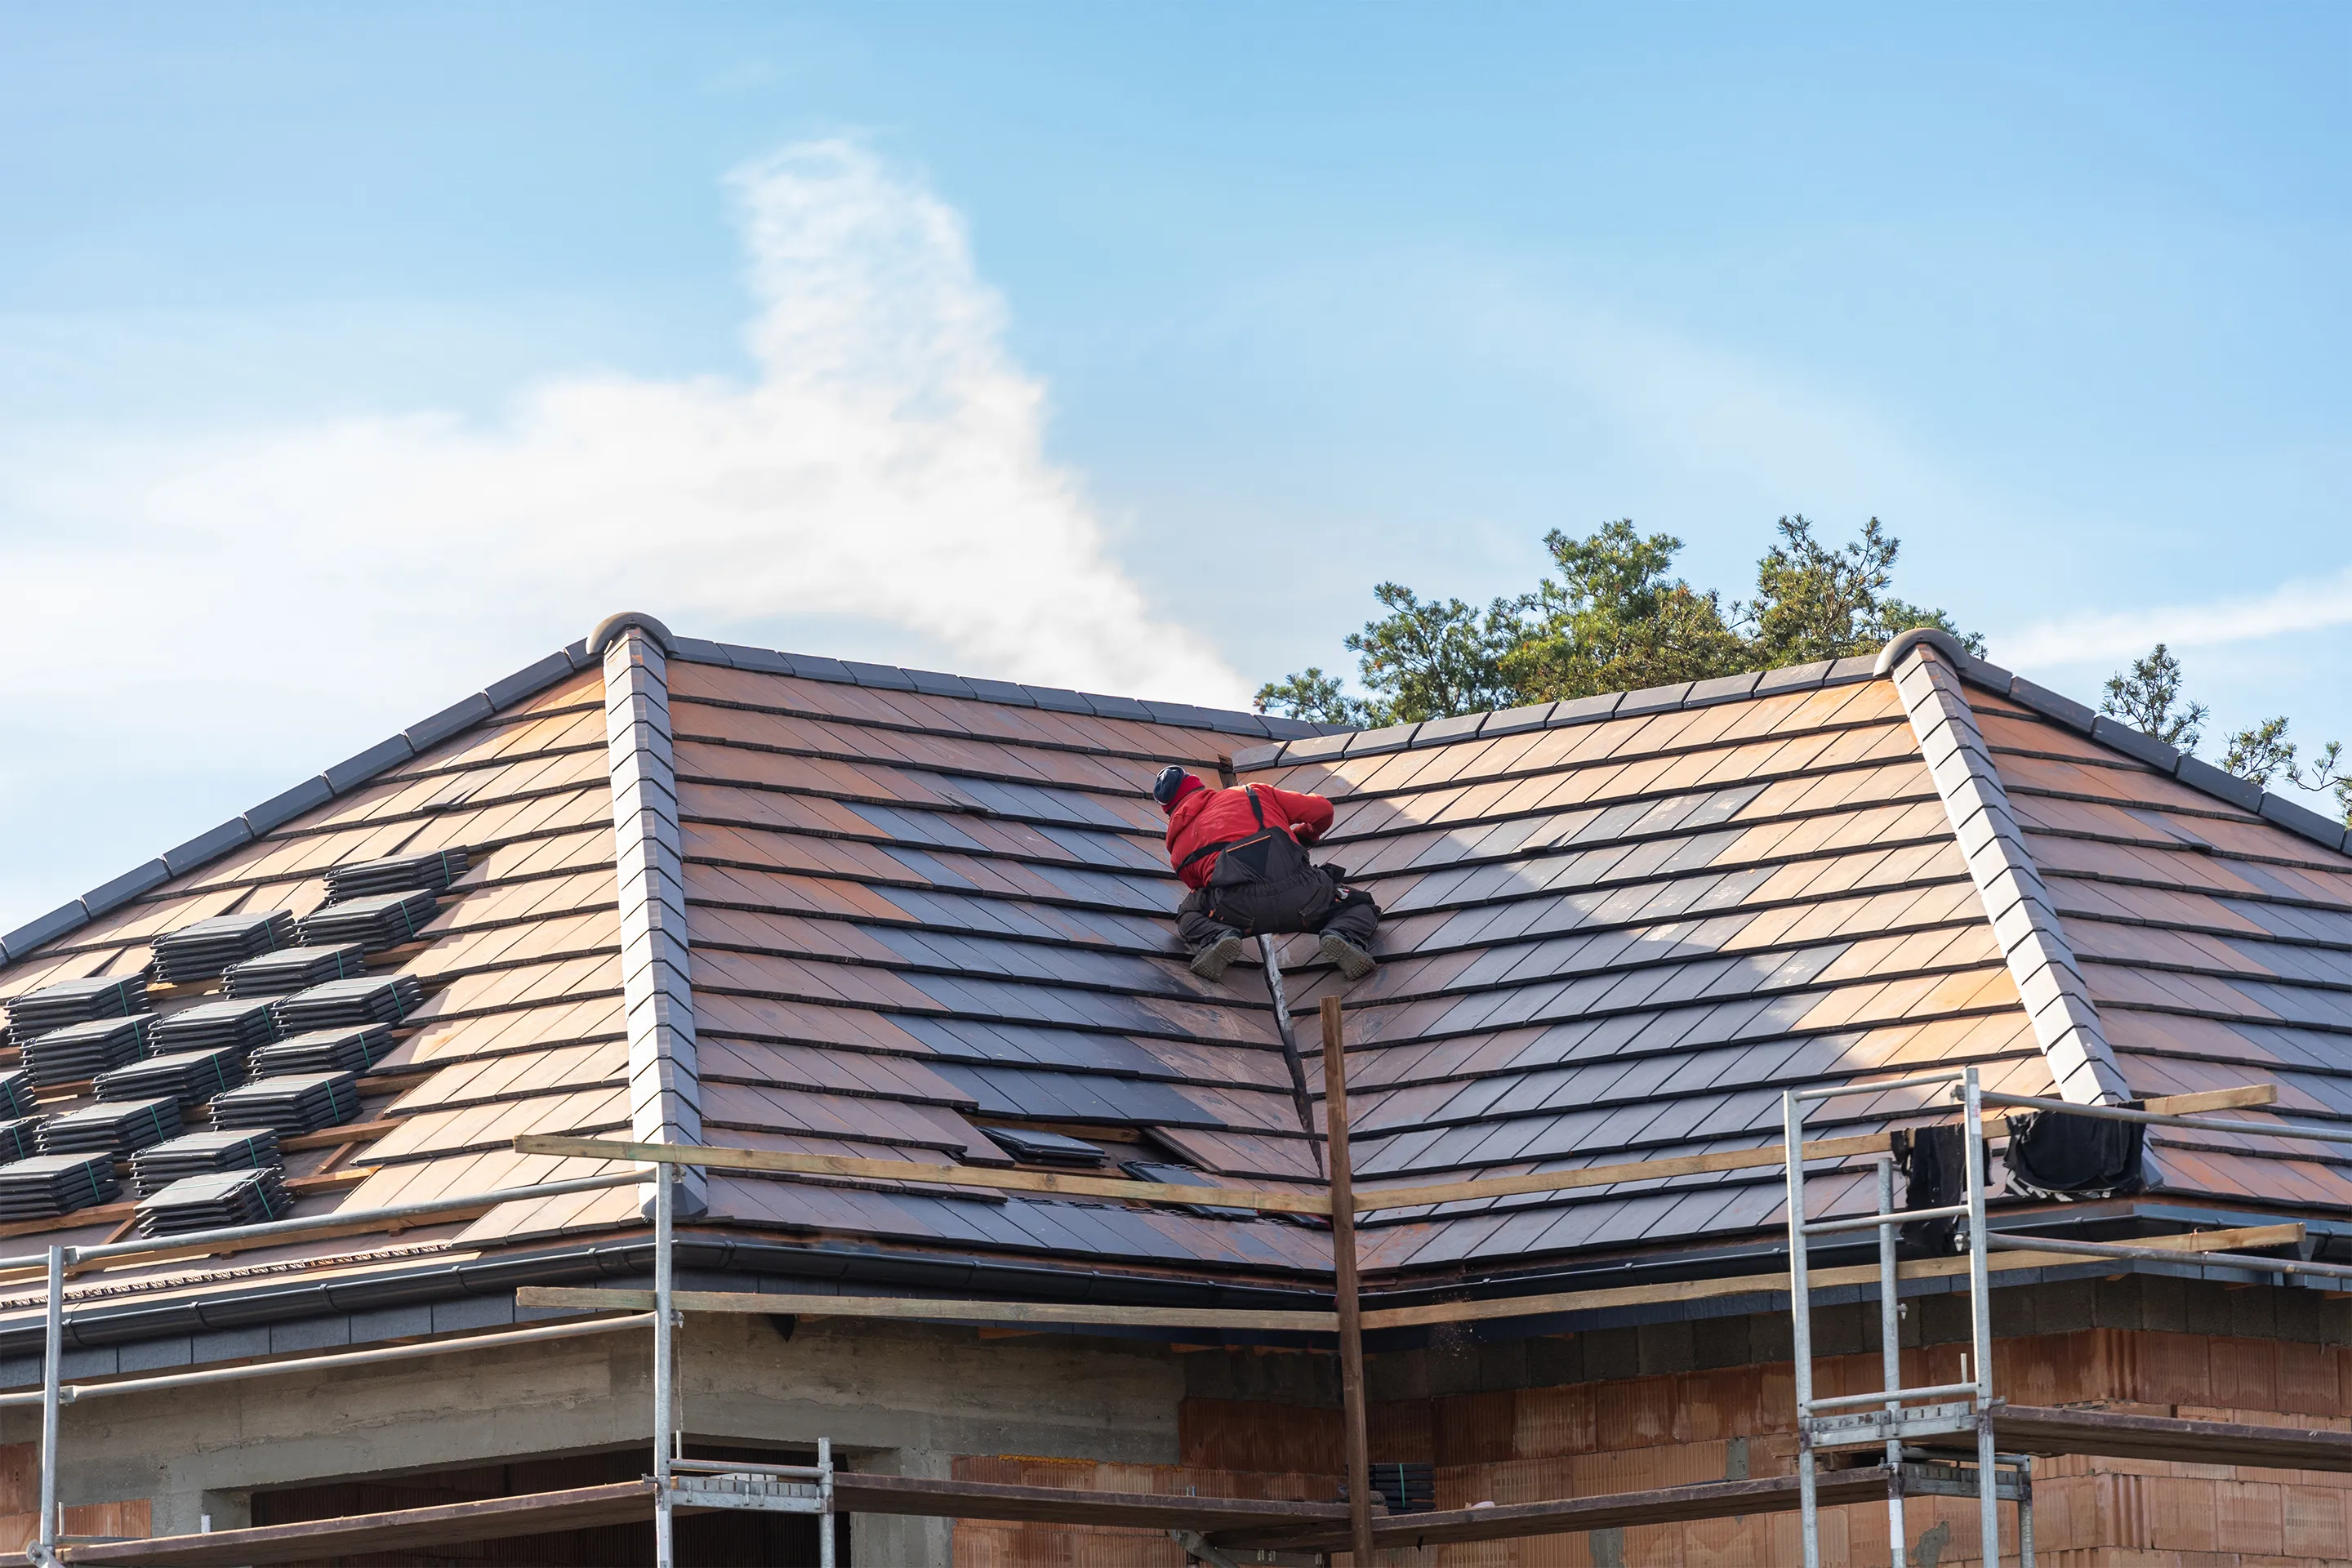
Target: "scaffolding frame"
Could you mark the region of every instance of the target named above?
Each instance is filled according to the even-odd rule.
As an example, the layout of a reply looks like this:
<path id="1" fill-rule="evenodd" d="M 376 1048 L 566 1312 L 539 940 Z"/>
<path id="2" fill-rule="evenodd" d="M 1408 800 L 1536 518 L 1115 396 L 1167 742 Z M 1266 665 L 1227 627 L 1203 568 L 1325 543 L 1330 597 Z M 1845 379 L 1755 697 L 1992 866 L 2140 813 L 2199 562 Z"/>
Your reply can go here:
<path id="1" fill-rule="evenodd" d="M 653 1329 L 652 1467 L 658 1568 L 676 1568 L 674 1517 L 677 1507 L 802 1513 L 817 1516 L 820 1568 L 835 1568 L 835 1479 L 830 1440 L 820 1436 L 814 1467 L 687 1459 L 683 1424 L 677 1417 L 677 1332 L 683 1317 L 675 1308 L 675 1173 L 670 1163 L 642 1171 L 529 1184 L 443 1199 L 77 1247 L 53 1244 L 38 1254 L 0 1258 L 0 1270 L 39 1265 L 45 1278 L 43 1374 L 40 1392 L 0 1394 L 0 1407 L 40 1405 L 38 1533 L 25 1550 L 34 1568 L 60 1568 L 59 1547 L 70 1544 L 61 1531 L 61 1409 L 85 1399 L 378 1363 L 646 1328 Z M 389 1224 L 488 1205 L 650 1184 L 655 1223 L 656 1310 L 369 1349 L 282 1358 L 227 1366 L 67 1385 L 62 1375 L 67 1331 L 66 1284 L 70 1269 L 94 1262 L 300 1235 L 320 1229 Z"/>

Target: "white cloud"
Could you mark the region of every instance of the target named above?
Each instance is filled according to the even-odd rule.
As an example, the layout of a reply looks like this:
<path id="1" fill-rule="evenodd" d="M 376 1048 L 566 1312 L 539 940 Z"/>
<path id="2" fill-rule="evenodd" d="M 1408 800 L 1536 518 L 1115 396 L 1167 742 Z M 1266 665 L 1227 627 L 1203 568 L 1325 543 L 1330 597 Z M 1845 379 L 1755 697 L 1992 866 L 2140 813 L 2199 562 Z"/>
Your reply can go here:
<path id="1" fill-rule="evenodd" d="M 2330 577 L 2290 580 L 2266 594 L 2200 605 L 2162 606 L 2042 622 L 1994 640 L 1993 652 L 2001 661 L 2022 668 L 2112 662 L 2142 654 L 2159 640 L 2177 649 L 2221 647 L 2352 624 L 2352 567 Z"/>
<path id="2" fill-rule="evenodd" d="M 734 176 L 756 309 L 748 334 L 758 374 L 746 384 L 603 375 L 552 381 L 524 392 L 494 426 L 434 412 L 181 436 L 19 428 L 0 434 L 0 573 L 13 656 L 0 667 L 0 730 L 47 734 L 59 757 L 135 727 L 190 763 L 280 759 L 289 777 L 335 760 L 319 747 L 373 736 L 458 697 L 620 608 L 646 609 L 698 636 L 806 617 L 895 629 L 909 649 L 941 649 L 966 672 L 1235 706 L 1246 687 L 1201 637 L 1160 618 L 1117 562 L 1078 478 L 1044 456 L 1044 389 L 1006 352 L 1002 301 L 976 275 L 961 222 L 940 200 L 854 144 L 797 145 Z M 20 747 L 0 773 L 18 773 L 43 761 Z M 375 716 L 353 737 L 353 707 Z"/>

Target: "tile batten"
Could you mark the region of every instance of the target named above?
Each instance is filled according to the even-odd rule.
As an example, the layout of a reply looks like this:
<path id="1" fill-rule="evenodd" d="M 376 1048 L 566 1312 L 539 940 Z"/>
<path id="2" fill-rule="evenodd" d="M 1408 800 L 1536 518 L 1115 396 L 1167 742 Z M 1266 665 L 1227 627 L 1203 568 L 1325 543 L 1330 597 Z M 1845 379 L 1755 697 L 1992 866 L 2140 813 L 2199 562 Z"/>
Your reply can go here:
<path id="1" fill-rule="evenodd" d="M 2047 890 L 2030 853 L 1949 655 L 1938 640 L 1922 637 L 1890 650 L 1899 656 L 1882 664 L 1893 679 L 2010 971 L 2062 1096 L 2079 1103 L 2121 1103 L 2131 1096 Z"/>
<path id="2" fill-rule="evenodd" d="M 699 1144 L 704 1139 L 667 683 L 667 659 L 659 638 L 641 625 L 615 626 L 604 652 L 605 707 L 614 831 L 632 1134 L 637 1142 Z M 680 1168 L 678 1192 L 683 1212 L 702 1213 L 708 1194 L 701 1173 Z"/>

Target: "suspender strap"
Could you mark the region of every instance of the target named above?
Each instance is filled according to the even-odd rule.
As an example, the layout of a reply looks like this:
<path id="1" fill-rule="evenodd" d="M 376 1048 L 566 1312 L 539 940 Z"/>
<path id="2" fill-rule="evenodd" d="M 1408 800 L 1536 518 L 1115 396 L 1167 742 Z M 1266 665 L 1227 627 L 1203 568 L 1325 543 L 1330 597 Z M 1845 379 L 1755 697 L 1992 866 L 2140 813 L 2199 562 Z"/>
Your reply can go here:
<path id="1" fill-rule="evenodd" d="M 1175 868 L 1180 872 L 1198 861 L 1246 840 L 1243 838 L 1234 838 L 1215 842 L 1200 847 L 1183 858 Z M 1266 826 L 1262 805 L 1254 785 L 1244 785 L 1244 788 L 1260 830 L 1264 831 Z"/>

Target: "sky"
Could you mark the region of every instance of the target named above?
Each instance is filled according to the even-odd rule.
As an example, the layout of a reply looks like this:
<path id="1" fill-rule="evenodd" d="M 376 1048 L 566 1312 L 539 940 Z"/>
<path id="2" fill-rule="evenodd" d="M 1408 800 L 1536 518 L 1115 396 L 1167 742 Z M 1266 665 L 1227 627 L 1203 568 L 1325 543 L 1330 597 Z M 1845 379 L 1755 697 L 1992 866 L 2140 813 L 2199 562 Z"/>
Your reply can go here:
<path id="1" fill-rule="evenodd" d="M 1626 517 L 1685 541 L 1681 571 L 1738 597 L 1780 516 L 1802 511 L 1836 540 L 1875 515 L 1905 543 L 1895 588 L 1987 637 L 1990 657 L 2079 698 L 2162 638 L 2221 731 L 2283 712 L 2305 744 L 2351 734 L 2352 263 L 2352 11 L 2329 6 L 810 5 L 43 5 L 0 0 L 0 931 L 15 926 L 635 607 L 694 636 L 1239 707 L 1259 682 L 1311 663 L 1339 668 L 1379 580 L 1478 601 L 1533 585 L 1546 532 Z"/>

